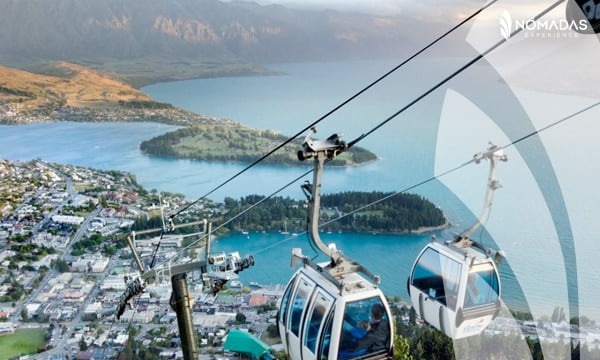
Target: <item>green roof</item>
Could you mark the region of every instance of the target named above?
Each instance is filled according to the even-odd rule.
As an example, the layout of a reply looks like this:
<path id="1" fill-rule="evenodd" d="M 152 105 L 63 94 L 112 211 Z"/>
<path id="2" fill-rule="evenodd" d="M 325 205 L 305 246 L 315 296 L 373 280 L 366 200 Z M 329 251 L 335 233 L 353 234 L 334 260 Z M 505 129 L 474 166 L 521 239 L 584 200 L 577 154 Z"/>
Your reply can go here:
<path id="1" fill-rule="evenodd" d="M 228 305 L 234 305 L 236 302 L 236 300 L 234 296 L 230 295 L 223 295 L 219 294 L 216 299 L 215 302 L 219 304 Z"/>
<path id="2" fill-rule="evenodd" d="M 253 358 L 258 358 L 264 354 L 268 353 L 272 350 L 269 346 L 251 334 L 240 330 L 231 330 L 228 334 L 225 342 L 223 348 L 228 351 L 252 354 Z"/>

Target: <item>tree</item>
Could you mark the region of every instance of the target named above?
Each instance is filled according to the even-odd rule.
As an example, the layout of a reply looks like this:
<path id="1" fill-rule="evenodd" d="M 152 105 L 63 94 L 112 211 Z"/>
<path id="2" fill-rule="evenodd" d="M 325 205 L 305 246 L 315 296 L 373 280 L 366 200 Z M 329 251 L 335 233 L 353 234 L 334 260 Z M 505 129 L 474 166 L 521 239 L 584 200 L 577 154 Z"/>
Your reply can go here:
<path id="1" fill-rule="evenodd" d="M 279 337 L 279 334 L 277 330 L 277 326 L 273 324 L 271 324 L 266 328 L 266 332 L 267 334 L 270 338 L 274 338 Z"/>
<path id="2" fill-rule="evenodd" d="M 410 353 L 410 348 L 408 340 L 397 334 L 397 331 L 395 331 L 394 342 L 394 347 L 393 360 L 411 360 L 413 359 Z"/>
<path id="3" fill-rule="evenodd" d="M 246 322 L 246 317 L 243 313 L 239 312 L 236 315 L 235 320 L 236 324 L 245 324 Z"/>
<path id="4" fill-rule="evenodd" d="M 79 342 L 79 347 L 81 351 L 86 351 L 88 348 L 88 346 L 84 338 L 85 337 L 82 337 Z"/>
<path id="5" fill-rule="evenodd" d="M 128 338 L 127 345 L 126 345 L 124 353 L 121 353 L 119 357 L 120 360 L 132 360 L 137 359 L 136 355 L 137 351 L 137 346 L 135 338 L 136 332 L 134 328 L 135 327 L 129 326 L 128 331 Z"/>
<path id="6" fill-rule="evenodd" d="M 416 312 L 414 308 L 412 306 L 409 311 L 409 324 L 413 326 L 416 325 Z"/>
<path id="7" fill-rule="evenodd" d="M 62 273 L 69 272 L 70 270 L 69 265 L 62 259 L 57 259 L 56 262 L 56 267 L 58 271 Z"/>
<path id="8" fill-rule="evenodd" d="M 20 314 L 23 321 L 27 321 L 28 319 L 28 312 L 26 308 L 25 307 L 22 309 Z"/>

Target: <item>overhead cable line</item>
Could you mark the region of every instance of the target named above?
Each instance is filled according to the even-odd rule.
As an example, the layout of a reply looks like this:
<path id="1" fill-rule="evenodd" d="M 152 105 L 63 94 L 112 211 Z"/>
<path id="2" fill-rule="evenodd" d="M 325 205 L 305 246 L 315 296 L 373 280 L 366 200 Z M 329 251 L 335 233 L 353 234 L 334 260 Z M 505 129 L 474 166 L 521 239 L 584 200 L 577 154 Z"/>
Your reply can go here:
<path id="1" fill-rule="evenodd" d="M 236 178 L 260 163 L 267 158 L 303 134 L 308 130 L 313 127 L 358 97 L 383 80 L 409 62 L 427 50 L 453 32 L 491 6 L 499 0 L 492 0 L 458 23 L 443 34 L 439 36 L 396 66 L 344 101 L 322 116 L 296 133 L 286 140 L 275 147 L 247 166 L 230 177 L 196 200 L 180 209 L 169 215 L 171 219 L 209 196 Z"/>
<path id="2" fill-rule="evenodd" d="M 458 69 L 448 76 L 410 102 L 399 110 L 384 120 L 368 131 L 349 143 L 348 148 L 363 140 L 405 111 L 426 97 L 464 71 L 481 59 L 496 49 L 507 41 L 507 39 L 502 39 Z M 465 163 L 436 176 L 432 177 L 399 192 L 389 195 L 391 197 L 403 192 L 409 191 L 413 188 L 420 186 L 439 177 L 455 171 L 470 164 L 473 160 Z M 551 11 L 566 0 L 559 0 L 554 3 L 531 19 L 532 21 L 536 21 Z M 267 198 L 269 198 L 296 182 L 300 177 L 299 177 L 278 190 Z M 523 30 L 523 28 L 518 28 L 512 32 L 508 38 L 512 38 Z M 294 139 L 292 137 L 268 154 L 270 154 Z M 191 206 L 202 198 L 188 205 L 171 216 L 173 216 Z M 343 105 L 341 105 L 336 108 L 314 123 L 312 125 L 320 121 Z M 383 198 L 368 206 L 371 206 L 387 199 Z M 387 74 L 374 82 L 374 84 L 384 78 Z M 313 126 L 309 126 L 301 131 L 303 132 Z M 245 168 L 242 172 L 253 166 L 252 163 L 249 167 Z M 234 179 L 231 178 L 222 184 L 222 185 Z M 311 170 L 302 175 L 304 176 L 312 171 Z M 535 135 L 530 133 L 527 137 Z M 189 246 L 181 250 L 182 251 L 186 250 Z M 294 138 L 302 134 L 298 133 Z M 365 90 L 373 85 L 369 85 Z M 407 59 L 403 64 L 409 61 Z M 207 193 L 203 198 L 209 195 Z M 191 244 L 199 242 L 198 240 Z M 225 226 L 221 225 L 219 228 Z"/>
<path id="3" fill-rule="evenodd" d="M 367 132 L 363 134 L 349 144 L 349 145 L 353 145 L 359 142 L 365 138 L 414 105 L 448 82 L 468 68 L 480 60 L 523 30 L 524 29 L 518 27 L 506 38 L 504 38 L 477 56 L 429 89 L 420 95 L 395 113 Z M 566 0 L 559 0 L 528 21 L 536 21 L 551 11 Z"/>
<path id="4" fill-rule="evenodd" d="M 349 216 L 389 199 L 397 195 L 408 191 L 459 170 L 477 161 L 475 158 L 453 168 L 431 177 L 408 187 L 400 191 L 388 195 L 384 197 L 331 220 L 319 225 L 321 226 L 325 226 L 340 220 L 345 217 Z M 600 105 L 600 101 L 595 103 L 559 120 L 548 125 L 538 130 L 532 132 L 522 137 L 496 149 L 493 151 L 503 150 L 515 145 L 527 139 L 551 128 L 559 124 L 571 119 Z"/>
<path id="5" fill-rule="evenodd" d="M 455 172 L 477 161 L 478 160 L 474 158 L 466 162 L 407 187 L 404 189 L 390 194 L 370 203 L 360 207 L 352 211 L 320 224 L 319 227 L 323 227 L 330 224 L 338 221 L 344 218 L 355 214 L 368 208 L 401 194 L 440 178 Z M 596 102 L 574 113 L 530 133 L 507 144 L 494 149 L 494 151 L 503 150 L 515 145 L 531 137 L 541 133 L 557 125 L 569 120 L 598 106 L 600 102 Z M 253 253 L 254 256 L 265 251 L 296 238 L 306 233 L 307 232 L 303 232 L 270 245 Z"/>
<path id="6" fill-rule="evenodd" d="M 213 229 L 212 228 L 211 234 L 231 223 L 255 208 L 265 202 L 311 173 L 314 170 L 312 169 L 306 171 L 292 180 L 269 195 L 263 198 L 259 201 L 253 204 Z M 187 250 L 193 247 L 201 241 L 208 235 L 206 235 L 194 241 L 185 247 L 181 249 L 174 255 L 170 259 L 163 261 L 160 265 L 167 263 L 175 259 L 181 254 Z"/>

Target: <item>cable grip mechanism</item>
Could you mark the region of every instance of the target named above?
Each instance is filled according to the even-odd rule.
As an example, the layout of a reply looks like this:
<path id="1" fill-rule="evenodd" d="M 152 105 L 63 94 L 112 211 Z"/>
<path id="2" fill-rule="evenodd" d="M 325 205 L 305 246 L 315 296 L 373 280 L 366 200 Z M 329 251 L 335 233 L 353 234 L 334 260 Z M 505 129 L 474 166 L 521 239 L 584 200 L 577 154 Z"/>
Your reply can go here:
<path id="1" fill-rule="evenodd" d="M 319 152 L 324 153 L 327 159 L 332 159 L 348 148 L 348 144 L 340 139 L 344 135 L 335 133 L 325 140 L 315 140 L 311 139 L 311 135 L 315 134 L 317 130 L 314 126 L 309 130 L 311 130 L 305 138 L 302 144 L 302 150 L 298 150 L 297 156 L 300 161 L 316 157 Z"/>

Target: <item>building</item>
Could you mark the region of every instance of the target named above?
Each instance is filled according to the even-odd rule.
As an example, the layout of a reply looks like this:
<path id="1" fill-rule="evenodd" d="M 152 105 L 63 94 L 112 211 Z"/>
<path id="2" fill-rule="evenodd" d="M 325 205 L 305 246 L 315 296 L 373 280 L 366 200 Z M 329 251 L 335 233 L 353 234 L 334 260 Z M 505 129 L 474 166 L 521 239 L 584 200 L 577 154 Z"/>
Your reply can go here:
<path id="1" fill-rule="evenodd" d="M 249 306 L 254 307 L 261 306 L 267 304 L 268 299 L 267 296 L 260 294 L 255 294 L 251 296 L 249 300 Z"/>
<path id="2" fill-rule="evenodd" d="M 84 311 L 84 316 L 87 317 L 97 318 L 100 313 L 101 313 L 103 309 L 102 304 L 101 302 L 95 302 L 86 306 L 85 310 Z"/>
<path id="3" fill-rule="evenodd" d="M 56 223 L 68 224 L 73 225 L 80 225 L 84 222 L 84 218 L 80 216 L 62 215 L 55 215 L 53 216 L 52 217 L 52 221 Z"/>
<path id="4" fill-rule="evenodd" d="M 41 305 L 42 304 L 36 303 L 31 303 L 27 305 L 26 306 L 25 308 L 28 314 L 31 315 L 37 312 Z"/>
<path id="5" fill-rule="evenodd" d="M 0 334 L 14 333 L 16 326 L 16 324 L 11 322 L 0 322 Z"/>
<path id="6" fill-rule="evenodd" d="M 102 258 L 97 260 L 92 263 L 92 272 L 97 273 L 104 272 L 106 269 L 109 263 L 109 258 Z"/>
<path id="7" fill-rule="evenodd" d="M 161 248 L 181 248 L 182 244 L 183 237 L 180 235 L 163 235 L 162 239 L 158 236 L 151 239 L 136 239 L 135 242 L 136 247 L 149 247 L 154 248 L 159 241 Z"/>
<path id="8" fill-rule="evenodd" d="M 106 277 L 101 285 L 101 289 L 103 290 L 107 290 L 111 289 L 116 290 L 125 290 L 126 288 L 126 284 L 124 280 L 124 277 L 120 275 L 112 275 Z"/>
<path id="9" fill-rule="evenodd" d="M 101 256 L 86 256 L 73 262 L 71 266 L 73 271 L 81 272 L 85 272 L 90 271 L 95 273 L 104 272 L 107 267 L 109 263 L 109 259 Z"/>

